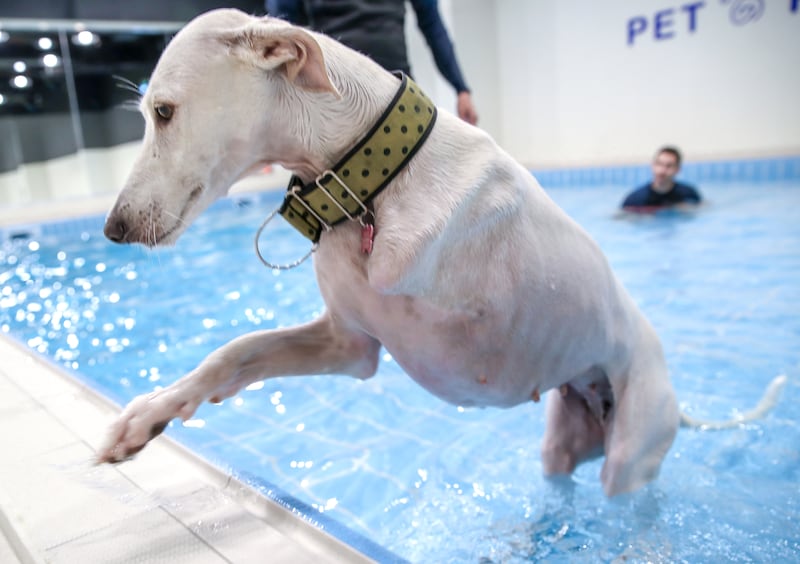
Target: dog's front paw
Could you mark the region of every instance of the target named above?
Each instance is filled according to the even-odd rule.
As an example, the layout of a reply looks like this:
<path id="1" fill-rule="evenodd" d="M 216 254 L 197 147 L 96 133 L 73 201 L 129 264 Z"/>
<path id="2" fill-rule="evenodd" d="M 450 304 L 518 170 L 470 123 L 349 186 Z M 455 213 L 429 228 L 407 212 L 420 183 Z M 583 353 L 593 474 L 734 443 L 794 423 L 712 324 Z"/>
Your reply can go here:
<path id="1" fill-rule="evenodd" d="M 122 412 L 116 422 L 110 427 L 106 440 L 97 453 L 96 460 L 97 464 L 108 463 L 117 463 L 127 460 L 144 448 L 147 443 L 161 433 L 172 419 L 180 417 L 186 420 L 192 416 L 199 402 L 180 400 L 174 391 L 166 389 L 153 393 L 139 396 L 132 400 Z"/>

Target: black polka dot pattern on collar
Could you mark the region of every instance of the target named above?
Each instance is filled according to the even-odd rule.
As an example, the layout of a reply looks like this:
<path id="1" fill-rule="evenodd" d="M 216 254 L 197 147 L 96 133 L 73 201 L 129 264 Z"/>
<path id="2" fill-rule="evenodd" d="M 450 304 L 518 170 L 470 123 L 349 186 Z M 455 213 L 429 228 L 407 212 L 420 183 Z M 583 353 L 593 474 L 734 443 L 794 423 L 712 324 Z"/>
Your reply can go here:
<path id="1" fill-rule="evenodd" d="M 279 212 L 289 223 L 310 240 L 317 242 L 326 225 L 330 227 L 349 219 L 355 219 L 364 211 L 367 203 L 379 193 L 405 166 L 424 142 L 435 124 L 436 116 L 436 107 L 414 82 L 405 75 L 401 75 L 401 85 L 393 101 L 369 132 L 339 163 L 305 186 L 296 176 L 291 179 L 282 207 Z"/>

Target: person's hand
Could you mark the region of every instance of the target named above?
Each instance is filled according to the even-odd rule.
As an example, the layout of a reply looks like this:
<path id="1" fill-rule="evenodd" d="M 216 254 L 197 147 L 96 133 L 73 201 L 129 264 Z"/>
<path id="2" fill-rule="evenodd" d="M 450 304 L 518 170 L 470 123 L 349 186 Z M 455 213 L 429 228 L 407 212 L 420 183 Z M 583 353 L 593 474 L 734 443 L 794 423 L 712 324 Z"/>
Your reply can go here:
<path id="1" fill-rule="evenodd" d="M 457 112 L 459 117 L 472 125 L 476 125 L 478 120 L 478 116 L 472 100 L 470 92 L 464 91 L 459 93 L 457 99 Z"/>

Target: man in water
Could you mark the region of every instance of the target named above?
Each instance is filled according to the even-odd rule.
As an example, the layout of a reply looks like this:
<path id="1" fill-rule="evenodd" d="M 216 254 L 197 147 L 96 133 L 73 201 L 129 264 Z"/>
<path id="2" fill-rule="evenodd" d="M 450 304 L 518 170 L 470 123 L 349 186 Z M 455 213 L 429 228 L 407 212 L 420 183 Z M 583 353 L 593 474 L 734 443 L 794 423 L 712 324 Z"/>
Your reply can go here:
<path id="1" fill-rule="evenodd" d="M 657 152 L 652 165 L 653 179 L 647 184 L 635 190 L 627 196 L 621 206 L 623 210 L 634 212 L 649 212 L 678 206 L 682 208 L 693 207 L 701 203 L 702 199 L 696 188 L 687 184 L 673 180 L 681 168 L 681 155 L 677 147 L 665 146 Z"/>

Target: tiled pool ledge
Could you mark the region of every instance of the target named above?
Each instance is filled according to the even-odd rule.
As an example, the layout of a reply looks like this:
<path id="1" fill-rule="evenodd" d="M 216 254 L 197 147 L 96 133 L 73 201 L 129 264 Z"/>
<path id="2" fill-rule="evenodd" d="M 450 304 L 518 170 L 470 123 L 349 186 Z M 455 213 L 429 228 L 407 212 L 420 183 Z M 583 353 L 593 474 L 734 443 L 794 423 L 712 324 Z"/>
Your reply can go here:
<path id="1" fill-rule="evenodd" d="M 397 557 L 335 523 L 308 513 L 303 504 L 260 482 L 252 486 L 212 466 L 168 438 L 159 436 L 138 458 L 117 466 L 94 466 L 91 462 L 107 425 L 118 411 L 118 407 L 5 335 L 0 335 L 0 532 L 9 542 L 0 544 L 0 557 L 10 549 L 21 563 L 128 561 L 205 563 L 216 562 L 345 562 L 400 561 Z"/>

